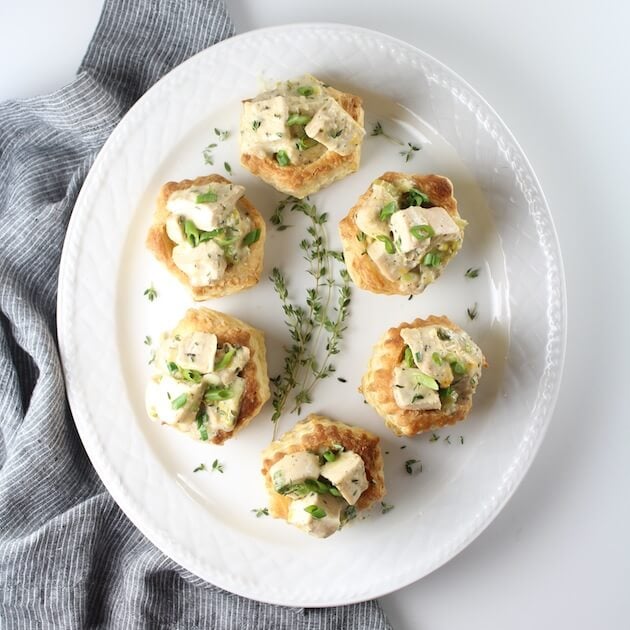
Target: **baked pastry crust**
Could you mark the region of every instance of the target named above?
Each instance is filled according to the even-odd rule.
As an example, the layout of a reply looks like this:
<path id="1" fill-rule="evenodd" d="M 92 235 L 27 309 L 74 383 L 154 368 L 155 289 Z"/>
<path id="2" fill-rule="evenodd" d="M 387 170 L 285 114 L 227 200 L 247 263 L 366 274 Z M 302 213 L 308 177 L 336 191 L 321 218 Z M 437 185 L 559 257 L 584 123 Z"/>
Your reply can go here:
<path id="1" fill-rule="evenodd" d="M 359 390 L 367 401 L 385 421 L 386 425 L 398 436 L 409 436 L 453 424 L 465 418 L 472 408 L 472 397 L 457 401 L 453 413 L 446 413 L 442 410 L 420 410 L 402 409 L 396 403 L 393 393 L 393 371 L 400 363 L 406 345 L 400 334 L 401 330 L 409 328 L 417 328 L 436 325 L 461 333 L 466 332 L 445 316 L 430 316 L 425 319 L 418 318 L 410 323 L 401 323 L 398 327 L 390 328 L 377 343 L 368 364 L 368 368 L 362 379 Z M 487 363 L 484 357 L 482 366 L 486 367 Z"/>
<path id="2" fill-rule="evenodd" d="M 347 269 L 353 281 L 357 287 L 379 294 L 400 295 L 408 295 L 410 290 L 402 290 L 398 281 L 393 281 L 383 276 L 377 266 L 370 257 L 366 254 L 367 242 L 358 240 L 357 236 L 361 231 L 355 221 L 357 212 L 370 196 L 372 189 L 372 184 L 338 225 Z M 453 187 L 451 181 L 447 178 L 436 174 L 422 175 L 413 175 L 396 172 L 386 172 L 377 179 L 397 185 L 403 181 L 412 181 L 414 185 L 428 195 L 434 205 L 444 208 L 452 218 L 461 219 L 457 209 L 457 202 L 453 195 Z"/>
<path id="3" fill-rule="evenodd" d="M 266 349 L 263 332 L 230 315 L 202 307 L 188 309 L 183 319 L 176 325 L 171 334 L 182 336 L 196 332 L 215 333 L 219 344 L 227 343 L 249 347 L 250 357 L 241 374 L 245 382 L 244 391 L 241 400 L 240 411 L 233 430 L 229 432 L 220 431 L 208 440 L 216 444 L 222 444 L 247 426 L 260 411 L 270 396 L 266 357 Z M 177 423 L 172 425 L 181 431 L 192 434 L 194 438 L 199 439 L 197 431 L 190 432 L 191 425 Z"/>
<path id="4" fill-rule="evenodd" d="M 261 276 L 263 264 L 264 245 L 266 234 L 265 220 L 252 203 L 245 197 L 241 197 L 237 203 L 238 209 L 249 217 L 254 227 L 260 230 L 259 240 L 251 245 L 249 255 L 241 262 L 227 268 L 223 277 L 210 285 L 197 287 L 191 285 L 188 277 L 173 261 L 172 253 L 176 244 L 169 238 L 166 228 L 166 221 L 169 215 L 166 204 L 171 194 L 177 190 L 214 183 L 233 183 L 219 175 L 214 174 L 175 182 L 168 182 L 162 186 L 158 196 L 152 224 L 147 235 L 146 244 L 148 248 L 158 260 L 190 290 L 193 298 L 198 301 L 230 295 L 257 284 Z"/>
<path id="5" fill-rule="evenodd" d="M 280 166 L 272 156 L 261 157 L 247 153 L 241 153 L 241 164 L 252 173 L 281 192 L 301 199 L 356 171 L 359 167 L 361 151 L 361 142 L 354 151 L 348 155 L 344 156 L 327 149 L 321 157 L 308 164 Z M 358 96 L 342 92 L 329 86 L 326 90 L 327 94 L 334 98 L 353 119 L 362 127 L 364 126 L 364 111 L 362 105 L 362 99 Z"/>
<path id="6" fill-rule="evenodd" d="M 372 433 L 360 427 L 347 425 L 318 414 L 311 414 L 306 418 L 299 422 L 279 439 L 271 443 L 262 454 L 262 472 L 269 497 L 270 514 L 277 518 L 287 519 L 291 498 L 275 492 L 269 470 L 274 464 L 288 454 L 302 451 L 321 452 L 340 444 L 346 449 L 357 453 L 363 460 L 369 486 L 361 495 L 356 504 L 356 508 L 360 510 L 369 508 L 373 503 L 382 499 L 386 493 L 383 468 L 384 464 L 378 437 Z"/>

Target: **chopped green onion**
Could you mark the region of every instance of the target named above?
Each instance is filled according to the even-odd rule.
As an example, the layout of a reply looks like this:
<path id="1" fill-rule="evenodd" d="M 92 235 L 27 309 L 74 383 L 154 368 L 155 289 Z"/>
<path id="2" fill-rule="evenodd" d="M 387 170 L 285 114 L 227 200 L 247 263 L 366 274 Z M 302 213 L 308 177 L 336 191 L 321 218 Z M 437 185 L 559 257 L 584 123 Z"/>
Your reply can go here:
<path id="1" fill-rule="evenodd" d="M 280 166 L 286 166 L 290 165 L 290 159 L 288 155 L 285 150 L 281 150 L 276 153 L 276 160 Z"/>
<path id="2" fill-rule="evenodd" d="M 296 139 L 296 147 L 299 151 L 303 151 L 313 147 L 319 143 L 317 141 L 307 137 L 308 136 L 303 136 L 305 137 L 300 137 Z"/>
<path id="3" fill-rule="evenodd" d="M 386 221 L 396 212 L 397 208 L 396 202 L 392 201 L 387 204 L 380 210 L 379 217 L 381 221 Z"/>
<path id="4" fill-rule="evenodd" d="M 332 462 L 336 460 L 337 458 L 336 454 L 329 450 L 326 450 L 322 455 L 323 458 L 328 462 Z"/>
<path id="5" fill-rule="evenodd" d="M 430 203 L 430 199 L 426 194 L 415 188 L 411 188 L 407 193 L 409 201 L 411 206 L 418 206 L 424 203 Z"/>
<path id="6" fill-rule="evenodd" d="M 228 351 L 224 353 L 220 360 L 214 365 L 214 370 L 217 371 L 226 368 L 231 364 L 232 360 L 236 353 L 236 348 L 232 347 Z"/>
<path id="7" fill-rule="evenodd" d="M 179 396 L 173 400 L 171 401 L 171 405 L 172 409 L 177 410 L 181 408 L 187 403 L 188 399 L 188 395 L 184 393 Z"/>
<path id="8" fill-rule="evenodd" d="M 457 360 L 450 363 L 453 373 L 460 376 L 466 374 L 466 367 L 459 361 Z"/>
<path id="9" fill-rule="evenodd" d="M 213 402 L 226 400 L 232 398 L 234 394 L 231 389 L 225 387 L 217 386 L 215 387 L 210 387 L 204 395 L 204 400 L 207 402 Z"/>
<path id="10" fill-rule="evenodd" d="M 435 232 L 433 228 L 429 225 L 417 225 L 410 228 L 410 233 L 418 240 L 424 240 L 431 237 L 435 236 Z"/>
<path id="11" fill-rule="evenodd" d="M 178 372 L 179 368 L 176 363 L 172 362 L 167 362 L 167 368 L 170 374 L 174 374 Z"/>
<path id="12" fill-rule="evenodd" d="M 310 505 L 306 507 L 305 506 L 304 510 L 316 519 L 320 519 L 325 517 L 326 513 L 323 509 L 318 506 L 314 505 Z"/>
<path id="13" fill-rule="evenodd" d="M 196 383 L 200 383 L 202 378 L 202 374 L 197 370 L 191 369 L 180 368 L 179 372 L 183 380 L 186 381 Z"/>
<path id="14" fill-rule="evenodd" d="M 198 411 L 196 418 L 197 427 L 199 432 L 200 438 L 203 441 L 207 441 L 208 439 L 207 427 L 208 417 L 207 413 L 204 411 Z"/>
<path id="15" fill-rule="evenodd" d="M 306 125 L 311 119 L 311 117 L 306 115 L 301 115 L 297 113 L 292 113 L 287 120 L 287 126 L 298 125 Z"/>
<path id="16" fill-rule="evenodd" d="M 210 190 L 205 193 L 200 194 L 196 198 L 196 203 L 203 203 L 216 202 L 218 199 L 218 194 Z"/>
<path id="17" fill-rule="evenodd" d="M 427 375 L 422 372 L 418 372 L 415 376 L 418 383 L 432 390 L 437 391 L 439 390 L 439 386 L 436 380 L 428 375 Z"/>
<path id="18" fill-rule="evenodd" d="M 184 231 L 185 235 L 192 247 L 198 247 L 200 240 L 200 234 L 198 229 L 192 220 L 187 219 L 184 223 Z"/>
<path id="19" fill-rule="evenodd" d="M 299 94 L 306 97 L 311 96 L 314 92 L 314 88 L 310 86 L 301 86 L 297 88 L 298 95 Z"/>
<path id="20" fill-rule="evenodd" d="M 219 228 L 209 231 L 199 231 L 199 243 L 205 242 L 209 240 L 213 239 L 222 234 L 225 230 L 225 228 Z"/>
<path id="21" fill-rule="evenodd" d="M 438 352 L 433 352 L 432 357 L 433 362 L 437 365 L 440 366 L 442 365 L 442 357 L 440 356 Z"/>
<path id="22" fill-rule="evenodd" d="M 422 264 L 429 267 L 438 267 L 441 261 L 441 258 L 439 254 L 434 252 L 429 252 L 423 257 Z"/>
<path id="23" fill-rule="evenodd" d="M 412 368 L 415 367 L 414 356 L 413 358 L 413 353 L 409 346 L 405 347 L 404 359 L 408 367 Z"/>
<path id="24" fill-rule="evenodd" d="M 340 497 L 341 495 L 341 494 L 338 489 L 334 487 L 330 487 L 329 492 L 332 496 Z"/>
<path id="25" fill-rule="evenodd" d="M 395 252 L 395 248 L 393 243 L 391 239 L 388 237 L 384 235 L 377 235 L 376 239 L 382 242 L 383 242 L 385 249 L 388 254 L 393 255 Z"/>
<path id="26" fill-rule="evenodd" d="M 245 235 L 243 239 L 243 245 L 249 246 L 253 244 L 259 240 L 261 232 L 260 228 L 256 228 Z"/>
<path id="27" fill-rule="evenodd" d="M 443 341 L 452 339 L 450 334 L 447 330 L 440 328 L 438 328 L 437 333 L 438 338 Z"/>

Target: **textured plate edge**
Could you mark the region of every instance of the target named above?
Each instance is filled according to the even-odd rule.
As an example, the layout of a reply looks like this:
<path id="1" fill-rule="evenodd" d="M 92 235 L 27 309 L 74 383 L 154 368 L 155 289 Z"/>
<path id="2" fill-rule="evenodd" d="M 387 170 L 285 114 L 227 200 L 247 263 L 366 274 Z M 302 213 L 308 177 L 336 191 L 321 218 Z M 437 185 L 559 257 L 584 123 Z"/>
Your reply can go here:
<path id="1" fill-rule="evenodd" d="M 547 392 L 543 411 L 530 441 L 514 463 L 517 467 L 511 473 L 499 496 L 493 495 L 494 503 L 477 524 L 473 522 L 469 532 L 453 545 L 442 551 L 442 556 L 436 556 L 435 566 L 422 574 L 402 579 L 393 585 L 370 593 L 340 600 L 288 601 L 242 590 L 220 577 L 212 576 L 212 583 L 237 594 L 274 604 L 311 607 L 326 607 L 353 603 L 388 594 L 419 580 L 445 564 L 472 542 L 491 524 L 519 486 L 533 462 L 548 428 L 559 396 L 566 350 L 567 318 L 566 281 L 558 236 L 549 206 L 537 176 L 529 160 L 507 125 L 487 101 L 465 80 L 449 67 L 422 50 L 404 41 L 378 31 L 339 23 L 319 23 L 297 23 L 263 28 L 241 34 L 214 45 L 212 49 L 219 49 L 236 40 L 292 29 L 328 29 L 377 37 L 425 58 L 465 87 L 494 118 L 509 146 L 514 149 L 531 177 L 549 228 L 551 251 L 546 262 L 553 261 L 558 265 L 556 284 L 548 277 L 547 313 L 557 312 L 559 337 L 547 341 L 556 347 L 548 351 L 546 359 L 553 354 L 557 363 L 555 367 L 546 360 L 546 371 L 552 368 L 553 383 Z M 79 220 L 74 211 L 69 222 L 60 263 L 57 305 L 57 330 L 67 395 L 73 414 L 79 435 L 94 467 L 117 504 L 140 531 L 156 546 L 180 565 L 210 581 L 190 566 L 188 559 L 183 562 L 172 541 L 150 526 L 142 516 L 142 510 L 131 500 L 115 475 L 111 473 L 108 463 L 101 458 L 88 425 L 80 419 L 85 410 L 82 393 L 76 387 L 77 381 L 69 368 L 71 347 L 71 331 L 65 332 L 63 314 L 70 302 L 69 290 L 71 285 L 65 278 L 72 272 L 72 251 Z M 144 107 L 144 103 L 169 79 L 170 74 L 183 66 L 195 63 L 196 58 L 206 53 L 207 49 L 191 57 L 154 84 L 129 110 L 123 120 L 136 110 Z M 101 149 L 90 170 L 74 207 L 80 205 L 91 176 L 99 167 L 116 136 L 115 129 Z M 535 408 L 546 393 L 539 390 Z M 553 299 L 554 295 L 559 299 L 554 309 Z"/>

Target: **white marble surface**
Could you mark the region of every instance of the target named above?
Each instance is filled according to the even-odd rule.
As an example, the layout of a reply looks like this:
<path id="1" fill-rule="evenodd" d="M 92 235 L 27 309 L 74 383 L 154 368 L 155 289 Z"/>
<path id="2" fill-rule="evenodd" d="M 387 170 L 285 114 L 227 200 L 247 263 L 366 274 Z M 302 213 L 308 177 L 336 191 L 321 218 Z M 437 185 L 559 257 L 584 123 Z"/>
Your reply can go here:
<path id="1" fill-rule="evenodd" d="M 627 482 L 630 477 L 630 417 L 624 397 L 630 374 L 630 335 L 624 321 L 630 309 L 630 253 L 625 241 L 630 233 L 630 211 L 624 186 L 628 178 L 630 75 L 630 47 L 626 32 L 630 17 L 630 5 L 612 1 L 531 0 L 526 4 L 496 0 L 479 0 L 474 3 L 443 0 L 373 2 L 323 0 L 309 5 L 285 0 L 233 0 L 228 3 L 239 32 L 270 25 L 303 21 L 338 21 L 376 29 L 411 42 L 451 66 L 484 95 L 512 129 L 534 165 L 552 209 L 566 264 L 569 312 L 567 363 L 558 406 L 544 444 L 523 484 L 494 523 L 457 558 L 424 579 L 382 600 L 396 630 L 573 628 L 627 628 L 627 588 L 630 569 L 630 545 L 626 539 L 630 517 Z M 0 99 L 30 96 L 52 90 L 71 80 L 95 26 L 102 2 L 95 0 L 23 0 L 19 3 L 0 3 Z"/>

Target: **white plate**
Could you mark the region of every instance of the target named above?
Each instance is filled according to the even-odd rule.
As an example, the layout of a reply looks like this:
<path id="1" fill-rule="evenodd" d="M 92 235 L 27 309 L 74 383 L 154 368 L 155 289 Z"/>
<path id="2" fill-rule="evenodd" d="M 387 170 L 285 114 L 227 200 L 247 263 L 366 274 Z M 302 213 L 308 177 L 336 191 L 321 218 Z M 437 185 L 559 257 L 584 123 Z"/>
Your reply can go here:
<path id="1" fill-rule="evenodd" d="M 122 509 L 149 539 L 183 566 L 216 585 L 251 598 L 286 605 L 323 606 L 349 603 L 388 593 L 426 575 L 462 550 L 491 522 L 521 481 L 543 437 L 557 394 L 564 354 L 565 304 L 562 264 L 551 217 L 536 177 L 519 146 L 496 114 L 471 87 L 440 63 L 410 45 L 374 32 L 338 25 L 297 25 L 261 30 L 236 37 L 194 56 L 160 81 L 130 111 L 105 144 L 85 182 L 69 226 L 60 272 L 58 326 L 69 399 L 79 432 L 95 468 Z M 278 520 L 256 517 L 251 510 L 266 505 L 260 474 L 260 453 L 272 435 L 269 405 L 246 431 L 222 447 L 195 442 L 147 420 L 143 406 L 149 351 L 143 340 L 173 326 L 192 303 L 185 289 L 153 260 L 143 246 L 157 191 L 161 183 L 223 170 L 224 160 L 232 165 L 235 178 L 268 219 L 280 196 L 238 165 L 237 136 L 240 99 L 257 93 L 261 80 L 290 78 L 306 72 L 363 97 L 368 133 L 376 121 L 401 140 L 423 146 L 405 165 L 398 146 L 382 137 L 366 137 L 360 171 L 311 198 L 330 218 L 329 231 L 337 242 L 336 224 L 372 180 L 386 170 L 442 173 L 452 179 L 462 216 L 470 222 L 463 249 L 438 282 L 412 301 L 354 290 L 350 325 L 336 371 L 347 383 L 332 379 L 318 385 L 314 404 L 305 409 L 364 426 L 380 434 L 386 459 L 387 501 L 396 508 L 383 516 L 379 509 L 325 541 L 314 539 Z M 396 439 L 356 391 L 373 344 L 387 327 L 415 317 L 444 313 L 466 328 L 482 347 L 489 361 L 469 420 L 441 432 L 439 438 Z M 266 277 L 274 264 L 288 270 L 292 295 L 302 295 L 307 281 L 298 245 L 305 225 L 289 216 L 294 228 L 278 233 L 270 224 L 263 277 L 258 287 L 238 295 L 205 303 L 237 316 L 266 331 L 271 376 L 278 372 L 287 335 L 279 304 Z M 232 138 L 216 144 L 214 169 L 204 164 L 201 150 L 216 139 L 213 128 L 230 129 Z M 224 463 L 225 473 L 192 472 L 199 463 L 217 459 Z M 423 472 L 410 477 L 402 464 L 412 458 L 422 460 Z M 142 293 L 153 282 L 159 298 L 150 304 Z M 481 275 L 473 281 L 463 276 L 468 267 L 481 267 Z M 478 302 L 479 318 L 468 322 L 466 308 Z M 280 429 L 290 429 L 297 416 L 283 416 Z"/>

